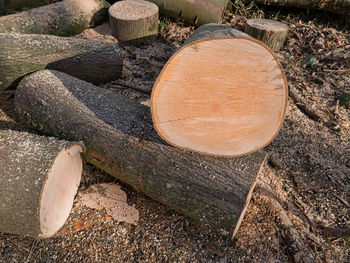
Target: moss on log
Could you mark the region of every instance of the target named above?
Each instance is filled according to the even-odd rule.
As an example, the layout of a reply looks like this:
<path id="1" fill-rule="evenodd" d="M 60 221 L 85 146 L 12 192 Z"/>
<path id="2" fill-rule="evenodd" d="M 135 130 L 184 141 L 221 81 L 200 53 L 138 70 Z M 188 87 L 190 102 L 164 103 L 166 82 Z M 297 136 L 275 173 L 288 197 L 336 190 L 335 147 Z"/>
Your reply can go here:
<path id="1" fill-rule="evenodd" d="M 175 18 L 182 18 L 186 22 L 190 24 L 198 26 L 208 23 L 218 23 L 221 21 L 223 13 L 227 5 L 227 0 L 195 0 L 197 1 L 189 0 L 149 0 L 153 2 L 158 5 L 161 14 Z"/>
<path id="2" fill-rule="evenodd" d="M 110 5 L 105 0 L 64 0 L 64 1 L 40 7 L 19 13 L 0 17 L 0 33 L 12 33 L 35 34 L 45 34 L 61 36 L 70 36 L 78 34 L 90 27 L 93 27 L 105 21 L 108 18 L 107 9 Z"/>
<path id="3" fill-rule="evenodd" d="M 14 34 L 0 33 L 0 90 L 3 90 L 12 85 L 16 85 L 21 77 L 35 71 L 47 68 L 59 70 L 93 83 L 107 82 L 116 79 L 121 75 L 123 62 L 122 61 L 121 53 L 118 46 L 114 43 L 73 38 L 69 38 L 45 35 L 27 34 Z"/>
<path id="4" fill-rule="evenodd" d="M 63 225 L 68 217 L 73 204 L 73 200 L 78 188 L 82 171 L 82 160 L 80 154 L 83 149 L 81 144 L 60 140 L 50 137 L 45 137 L 27 133 L 9 130 L 0 130 L 0 231 L 3 232 L 21 235 L 26 235 L 34 237 L 49 237 L 55 234 Z"/>
<path id="5" fill-rule="evenodd" d="M 154 199 L 208 227 L 232 231 L 239 226 L 249 202 L 256 180 L 265 158 L 265 153 L 261 151 L 244 157 L 234 158 L 220 158 L 201 155 L 170 146 L 160 139 L 153 128 L 150 111 L 148 107 L 138 104 L 110 91 L 98 87 L 60 72 L 46 70 L 37 72 L 23 79 L 18 87 L 15 98 L 16 109 L 21 120 L 28 125 L 46 134 L 69 139 L 82 140 L 87 147 L 86 158 L 91 163 Z"/>

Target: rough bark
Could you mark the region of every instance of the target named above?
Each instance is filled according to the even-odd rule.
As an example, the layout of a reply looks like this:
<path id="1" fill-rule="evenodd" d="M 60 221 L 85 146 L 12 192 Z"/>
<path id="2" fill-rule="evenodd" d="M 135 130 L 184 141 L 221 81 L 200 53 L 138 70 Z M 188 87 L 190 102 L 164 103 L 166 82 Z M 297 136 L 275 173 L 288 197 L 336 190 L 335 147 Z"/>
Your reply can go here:
<path id="1" fill-rule="evenodd" d="M 0 229 L 1 232 L 38 237 L 38 236 L 49 237 L 52 233 L 48 236 L 43 226 L 43 222 L 40 218 L 40 209 L 43 190 L 48 181 L 49 175 L 56 159 L 64 149 L 69 149 L 78 146 L 82 151 L 82 145 L 71 142 L 59 140 L 51 137 L 45 137 L 27 133 L 9 130 L 0 130 Z"/>
<path id="2" fill-rule="evenodd" d="M 243 216 L 248 203 L 258 175 L 266 154 L 261 151 L 244 157 L 236 158 L 219 158 L 201 155 L 169 146 L 159 138 L 152 125 L 151 115 L 148 107 L 138 104 L 110 91 L 102 89 L 86 82 L 79 80 L 61 72 L 45 70 L 32 74 L 21 81 L 17 90 L 15 98 L 16 109 L 21 120 L 30 126 L 46 134 L 50 134 L 62 138 L 81 140 L 86 144 L 86 159 L 91 163 L 156 200 L 208 227 L 230 231 L 239 226 L 239 218 Z"/>
<path id="3" fill-rule="evenodd" d="M 227 4 L 227 0 L 170 0 L 149 0 L 153 2 L 158 5 L 161 14 L 175 18 L 182 18 L 186 22 L 197 26 L 208 23 L 220 23 L 222 16 Z"/>
<path id="4" fill-rule="evenodd" d="M 131 42 L 137 44 L 157 38 L 158 30 L 158 7 L 153 3 L 141 0 L 136 1 L 122 1 L 118 2 L 111 6 L 109 10 L 109 19 L 113 36 L 122 42 Z"/>
<path id="5" fill-rule="evenodd" d="M 283 47 L 288 31 L 288 25 L 273 20 L 265 19 L 250 19 L 246 21 L 245 33 L 263 42 L 274 51 L 279 51 Z"/>
<path id="6" fill-rule="evenodd" d="M 93 27 L 105 21 L 108 17 L 107 10 L 110 4 L 103 0 L 64 0 L 64 1 L 48 5 L 11 15 L 0 17 L 0 33 L 12 33 L 35 34 L 45 34 L 61 36 L 70 36 L 78 34 L 90 27 Z"/>
<path id="7" fill-rule="evenodd" d="M 16 85 L 19 79 L 29 73 L 39 70 L 47 68 L 59 70 L 93 83 L 107 82 L 116 79 L 121 75 L 123 62 L 122 61 L 121 53 L 118 46 L 114 43 L 99 41 L 43 35 L 29 34 L 30 35 L 0 33 L 0 90 L 4 90 L 11 85 Z"/>
<path id="8" fill-rule="evenodd" d="M 282 68 L 274 53 L 261 42 L 229 27 L 214 24 L 210 24 L 199 27 L 184 45 L 171 57 L 163 68 L 155 83 L 152 91 L 151 108 L 154 127 L 160 136 L 171 145 L 188 150 L 210 155 L 235 157 L 251 153 L 261 149 L 273 141 L 282 125 L 286 111 L 288 95 L 286 79 Z"/>
<path id="9" fill-rule="evenodd" d="M 322 10 L 331 12 L 343 15 L 349 16 L 350 12 L 350 1 L 348 0 L 287 0 L 289 1 L 281 0 L 254 0 L 254 2 L 259 4 L 279 6 L 286 7 L 305 8 L 309 9 Z M 244 2 L 248 3 L 252 2 L 252 0 L 245 0 Z"/>

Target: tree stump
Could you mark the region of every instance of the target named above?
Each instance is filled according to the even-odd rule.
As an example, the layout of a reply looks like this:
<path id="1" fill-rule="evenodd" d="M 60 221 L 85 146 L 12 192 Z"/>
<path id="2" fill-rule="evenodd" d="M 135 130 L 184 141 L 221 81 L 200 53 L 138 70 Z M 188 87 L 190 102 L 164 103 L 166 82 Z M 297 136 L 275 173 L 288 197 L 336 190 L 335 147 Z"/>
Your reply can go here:
<path id="1" fill-rule="evenodd" d="M 67 138 L 84 141 L 86 148 L 86 160 L 143 193 L 177 211 L 193 219 L 202 226 L 230 231 L 238 228 L 249 203 L 255 185 L 256 179 L 261 170 L 266 155 L 263 150 L 247 156 L 236 158 L 221 158 L 200 155 L 170 146 L 160 139 L 153 127 L 149 108 L 110 91 L 98 87 L 60 72 L 47 70 L 37 72 L 23 79 L 17 89 L 15 99 L 16 109 L 21 120 L 41 132 L 63 138 Z"/>
<path id="2" fill-rule="evenodd" d="M 158 7 L 153 3 L 147 1 L 139 0 L 133 0 L 131 1 L 121 1 L 114 4 L 109 8 L 109 15 L 112 34 L 117 39 L 121 42 L 132 42 L 138 44 L 142 43 L 146 41 L 151 40 L 156 38 L 158 33 Z"/>
<path id="3" fill-rule="evenodd" d="M 21 78 L 29 73 L 46 68 L 56 69 L 93 83 L 98 83 L 107 82 L 116 79 L 121 75 L 123 63 L 119 47 L 115 43 L 74 38 L 67 38 L 47 35 L 25 34 L 12 34 L 0 33 L 0 90 L 4 90 L 10 86 L 15 86 Z"/>
<path id="4" fill-rule="evenodd" d="M 24 132 L 20 132 L 9 130 L 0 130 L 0 231 L 3 232 L 22 235 L 28 235 L 34 237 L 51 237 L 63 226 L 70 213 L 75 195 L 79 186 L 82 170 L 82 160 L 80 154 L 84 149 L 81 144 L 59 140 L 55 138 L 44 137 Z"/>
<path id="5" fill-rule="evenodd" d="M 16 14 L 0 17 L 0 33 L 12 33 L 35 34 L 44 34 L 62 36 L 69 36 L 76 35 L 88 28 L 93 27 L 103 22 L 108 18 L 107 9 L 110 5 L 104 0 L 66 0 L 56 3 L 28 10 L 29 11 L 21 12 Z"/>
<path id="6" fill-rule="evenodd" d="M 227 5 L 228 0 L 149 0 L 153 2 L 158 5 L 161 14 L 172 17 L 176 19 L 182 19 L 186 22 L 193 25 L 198 26 L 209 23 L 220 23 L 225 9 Z"/>
<path id="7" fill-rule="evenodd" d="M 228 33 L 227 27 L 212 26 L 206 29 L 200 28 L 191 37 L 191 41 L 178 50 L 167 62 L 156 81 L 153 88 L 151 102 L 151 109 L 154 126 L 160 136 L 170 144 L 180 148 L 204 154 L 218 156 L 239 156 L 251 153 L 263 148 L 273 140 L 281 128 L 285 115 L 288 97 L 286 80 L 283 70 L 274 53 L 261 42 L 249 37 L 242 36 L 230 37 L 224 35 Z M 214 36 L 210 34 L 211 30 Z"/>
<path id="8" fill-rule="evenodd" d="M 273 20 L 265 19 L 250 19 L 246 21 L 245 33 L 263 42 L 274 51 L 279 51 L 283 47 L 288 31 L 288 25 Z"/>

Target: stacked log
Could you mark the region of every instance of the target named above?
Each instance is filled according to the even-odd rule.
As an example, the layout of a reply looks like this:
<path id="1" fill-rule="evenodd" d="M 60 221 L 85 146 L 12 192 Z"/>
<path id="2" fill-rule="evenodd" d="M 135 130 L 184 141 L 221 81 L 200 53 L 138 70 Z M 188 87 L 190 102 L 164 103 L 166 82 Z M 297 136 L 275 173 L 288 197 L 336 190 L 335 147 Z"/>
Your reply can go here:
<path id="1" fill-rule="evenodd" d="M 91 163 L 154 199 L 208 227 L 232 231 L 239 226 L 248 204 L 258 175 L 264 162 L 265 153 L 261 151 L 240 158 L 222 158 L 201 155 L 170 146 L 159 138 L 152 125 L 151 115 L 148 107 L 129 100 L 115 93 L 98 87 L 60 72 L 45 70 L 29 75 L 21 81 L 16 92 L 15 101 L 16 108 L 21 120 L 30 126 L 48 135 L 73 140 L 82 140 L 86 146 L 86 159 Z"/>

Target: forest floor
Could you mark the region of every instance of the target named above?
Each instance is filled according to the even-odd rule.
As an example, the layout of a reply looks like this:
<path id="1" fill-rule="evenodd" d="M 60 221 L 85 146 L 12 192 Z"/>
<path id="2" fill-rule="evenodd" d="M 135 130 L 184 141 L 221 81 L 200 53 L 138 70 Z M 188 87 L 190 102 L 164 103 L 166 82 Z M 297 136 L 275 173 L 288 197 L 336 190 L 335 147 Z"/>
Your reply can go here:
<path id="1" fill-rule="evenodd" d="M 260 9 L 254 6 L 225 14 L 223 23 L 243 31 L 246 19 L 260 17 L 276 19 L 290 25 L 290 31 L 283 49 L 277 55 L 285 71 L 288 80 L 290 97 L 286 118 L 278 136 L 265 150 L 274 154 L 260 181 L 270 185 L 302 242 L 317 262 L 350 262 L 350 109 L 338 104 L 341 94 L 350 94 L 350 26 L 339 17 L 329 14 L 298 10 Z M 82 182 L 70 217 L 57 237 L 39 240 L 0 233 L 0 263 L 26 262 L 209 262 L 301 262 L 292 248 L 295 243 L 285 232 L 278 214 L 260 194 L 259 185 L 254 193 L 246 215 L 234 241 L 229 236 L 199 228 L 190 220 L 137 192 L 90 165 L 85 164 Z M 149 44 L 139 47 L 123 46 L 124 65 L 123 78 L 101 86 L 148 105 L 153 83 L 166 62 L 178 47 L 187 39 L 194 29 L 180 22 L 161 18 L 159 39 Z M 79 201 L 80 193 L 90 185 L 104 182 L 118 182 L 127 193 L 129 204 L 139 209 L 140 219 L 137 225 L 116 222 L 103 212 L 83 207 Z M 17 122 L 13 109 L 14 90 L 0 92 L 0 129 L 30 130 Z M 78 37 L 114 41 L 107 23 L 94 29 L 87 30 Z"/>

